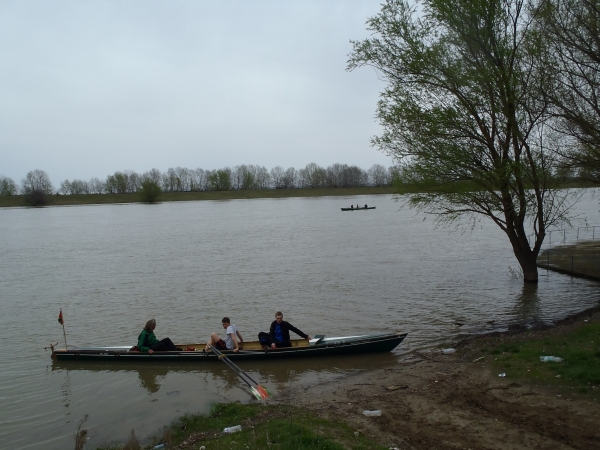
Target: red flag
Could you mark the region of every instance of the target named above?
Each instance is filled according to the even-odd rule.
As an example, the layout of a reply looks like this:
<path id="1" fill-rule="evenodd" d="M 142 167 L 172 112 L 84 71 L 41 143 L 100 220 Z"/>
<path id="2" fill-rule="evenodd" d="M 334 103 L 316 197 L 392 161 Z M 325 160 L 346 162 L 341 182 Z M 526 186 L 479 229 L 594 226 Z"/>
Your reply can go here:
<path id="1" fill-rule="evenodd" d="M 58 318 L 58 322 L 62 325 L 64 325 L 64 322 L 62 313 L 62 309 L 61 308 Z"/>

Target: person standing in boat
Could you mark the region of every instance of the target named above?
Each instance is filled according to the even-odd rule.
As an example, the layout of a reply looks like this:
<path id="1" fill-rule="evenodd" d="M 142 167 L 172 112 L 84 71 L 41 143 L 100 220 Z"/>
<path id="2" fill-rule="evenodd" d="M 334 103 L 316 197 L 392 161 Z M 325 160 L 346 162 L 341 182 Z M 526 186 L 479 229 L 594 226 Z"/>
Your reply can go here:
<path id="1" fill-rule="evenodd" d="M 243 343 L 243 339 L 241 333 L 237 330 L 236 326 L 230 323 L 230 319 L 227 317 L 222 318 L 222 325 L 226 330 L 226 335 L 225 340 L 222 340 L 217 333 L 212 333 L 210 339 L 205 347 L 205 351 L 210 351 L 210 345 L 216 346 L 215 347 L 220 350 L 232 350 L 235 352 L 239 352 L 238 337 L 240 343 Z"/>
<path id="2" fill-rule="evenodd" d="M 281 311 L 275 312 L 275 321 L 272 322 L 269 335 L 272 343 L 271 346 L 274 349 L 279 348 L 292 347 L 290 335 L 290 331 L 292 331 L 305 339 L 311 340 L 310 336 L 306 334 L 289 323 L 290 322 L 283 321 L 283 315 Z"/>
<path id="3" fill-rule="evenodd" d="M 138 347 L 141 352 L 146 352 L 151 354 L 157 351 L 178 351 L 182 349 L 176 348 L 172 341 L 167 337 L 160 341 L 155 337 L 154 331 L 156 324 L 155 319 L 151 319 L 146 324 L 138 338 Z"/>

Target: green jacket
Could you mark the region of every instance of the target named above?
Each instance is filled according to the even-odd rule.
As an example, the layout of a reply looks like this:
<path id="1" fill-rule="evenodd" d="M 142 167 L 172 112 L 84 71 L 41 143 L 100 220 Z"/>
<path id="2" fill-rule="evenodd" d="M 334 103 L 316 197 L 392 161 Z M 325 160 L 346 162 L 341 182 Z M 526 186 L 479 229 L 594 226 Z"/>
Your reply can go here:
<path id="1" fill-rule="evenodd" d="M 154 345 L 158 344 L 158 340 L 153 332 L 149 332 L 144 329 L 141 333 L 138 338 L 138 347 L 141 352 L 148 352 L 149 348 Z"/>

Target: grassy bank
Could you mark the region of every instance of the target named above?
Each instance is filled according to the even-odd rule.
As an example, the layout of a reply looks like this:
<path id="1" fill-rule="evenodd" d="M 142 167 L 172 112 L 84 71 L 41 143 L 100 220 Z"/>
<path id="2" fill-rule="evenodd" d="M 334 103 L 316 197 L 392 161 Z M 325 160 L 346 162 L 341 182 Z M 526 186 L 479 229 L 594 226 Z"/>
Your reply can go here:
<path id="1" fill-rule="evenodd" d="M 153 437 L 147 445 L 141 446 L 133 433 L 128 442 L 122 445 L 113 447 L 102 447 L 97 450 L 125 449 L 130 450 L 142 448 L 147 449 L 163 443 L 165 449 L 182 448 L 197 449 L 204 445 L 207 449 L 235 449 L 336 450 L 350 449 L 361 450 L 381 450 L 386 449 L 343 423 L 324 420 L 307 411 L 289 406 L 255 404 L 249 405 L 233 404 L 215 404 L 209 415 L 185 415 L 168 426 L 158 435 Z M 241 424 L 242 431 L 231 434 L 224 434 L 222 429 Z"/>
<path id="2" fill-rule="evenodd" d="M 564 245 L 551 248 L 540 253 L 538 257 L 537 264 L 539 267 L 579 277 L 591 279 L 600 280 L 600 239 L 591 241 L 581 241 L 574 245 Z"/>
<path id="3" fill-rule="evenodd" d="M 394 193 L 394 187 L 379 187 L 365 186 L 367 187 L 345 188 L 286 189 L 248 190 L 193 192 L 164 192 L 159 198 L 159 202 L 186 201 L 220 200 L 267 198 L 312 197 L 331 196 L 348 196 L 369 195 L 390 194 Z M 136 194 L 91 194 L 89 195 L 52 195 L 48 197 L 48 206 L 84 205 L 126 203 L 140 203 L 140 196 Z M 11 207 L 28 206 L 24 196 L 0 196 L 0 207 Z"/>
<path id="4" fill-rule="evenodd" d="M 600 397 L 600 313 L 596 312 L 585 319 L 569 318 L 555 327 L 539 330 L 531 330 L 519 333 L 510 333 L 479 338 L 467 344 L 467 355 L 474 361 L 490 364 L 496 373 L 505 373 L 508 380 L 520 380 L 525 382 L 576 391 L 581 394 L 589 394 L 595 398 Z M 552 356 L 563 358 L 563 362 L 542 362 L 540 356 Z"/>
<path id="5" fill-rule="evenodd" d="M 99 449 L 149 449 L 158 444 L 165 444 L 165 448 L 200 449 L 283 449 L 287 450 L 338 449 L 372 450 L 390 448 L 381 443 L 409 439 L 414 448 L 432 448 L 431 435 L 431 410 L 438 410 L 438 418 L 447 428 L 453 414 L 472 414 L 474 425 L 485 428 L 485 423 L 502 426 L 501 421 L 506 421 L 506 430 L 515 428 L 512 412 L 521 418 L 534 417 L 543 440 L 548 432 L 553 432 L 555 416 L 562 414 L 556 403 L 561 396 L 577 412 L 600 400 L 600 307 L 563 320 L 552 327 L 534 330 L 522 330 L 472 338 L 458 345 L 459 352 L 451 356 L 456 358 L 444 366 L 444 360 L 434 357 L 419 364 L 403 365 L 364 373 L 362 378 L 351 378 L 336 382 L 336 387 L 324 386 L 330 396 L 314 392 L 316 404 L 305 403 L 306 407 L 294 407 L 282 397 L 282 404 L 217 404 L 208 415 L 185 415 L 140 446 L 134 435 L 127 443 Z M 452 435 L 448 428 L 441 430 L 448 440 L 463 442 L 472 431 L 462 423 Z M 382 409 L 382 417 L 366 419 L 361 415 L 362 409 Z M 224 435 L 223 428 L 241 424 L 242 432 Z M 539 356 L 555 356 L 563 358 L 563 362 L 541 362 Z M 540 419 L 540 402 L 548 412 L 549 424 Z M 406 388 L 390 390 L 388 386 L 402 386 Z M 504 373 L 506 378 L 497 378 L 498 373 Z M 514 395 L 509 402 L 504 395 Z"/>

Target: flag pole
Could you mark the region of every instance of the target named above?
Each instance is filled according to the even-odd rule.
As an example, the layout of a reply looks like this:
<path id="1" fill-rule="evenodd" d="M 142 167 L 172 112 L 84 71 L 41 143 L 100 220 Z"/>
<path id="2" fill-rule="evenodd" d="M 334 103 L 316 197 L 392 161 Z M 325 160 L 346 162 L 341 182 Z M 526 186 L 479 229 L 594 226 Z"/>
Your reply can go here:
<path id="1" fill-rule="evenodd" d="M 63 334 L 65 342 L 65 349 L 68 350 L 67 341 L 66 335 L 64 321 L 62 325 L 63 330 Z"/>
<path id="2" fill-rule="evenodd" d="M 58 321 L 62 326 L 63 330 L 63 334 L 65 342 L 65 350 L 68 350 L 66 335 L 65 327 L 64 322 L 62 311 L 62 309 L 61 307 L 58 319 Z"/>

